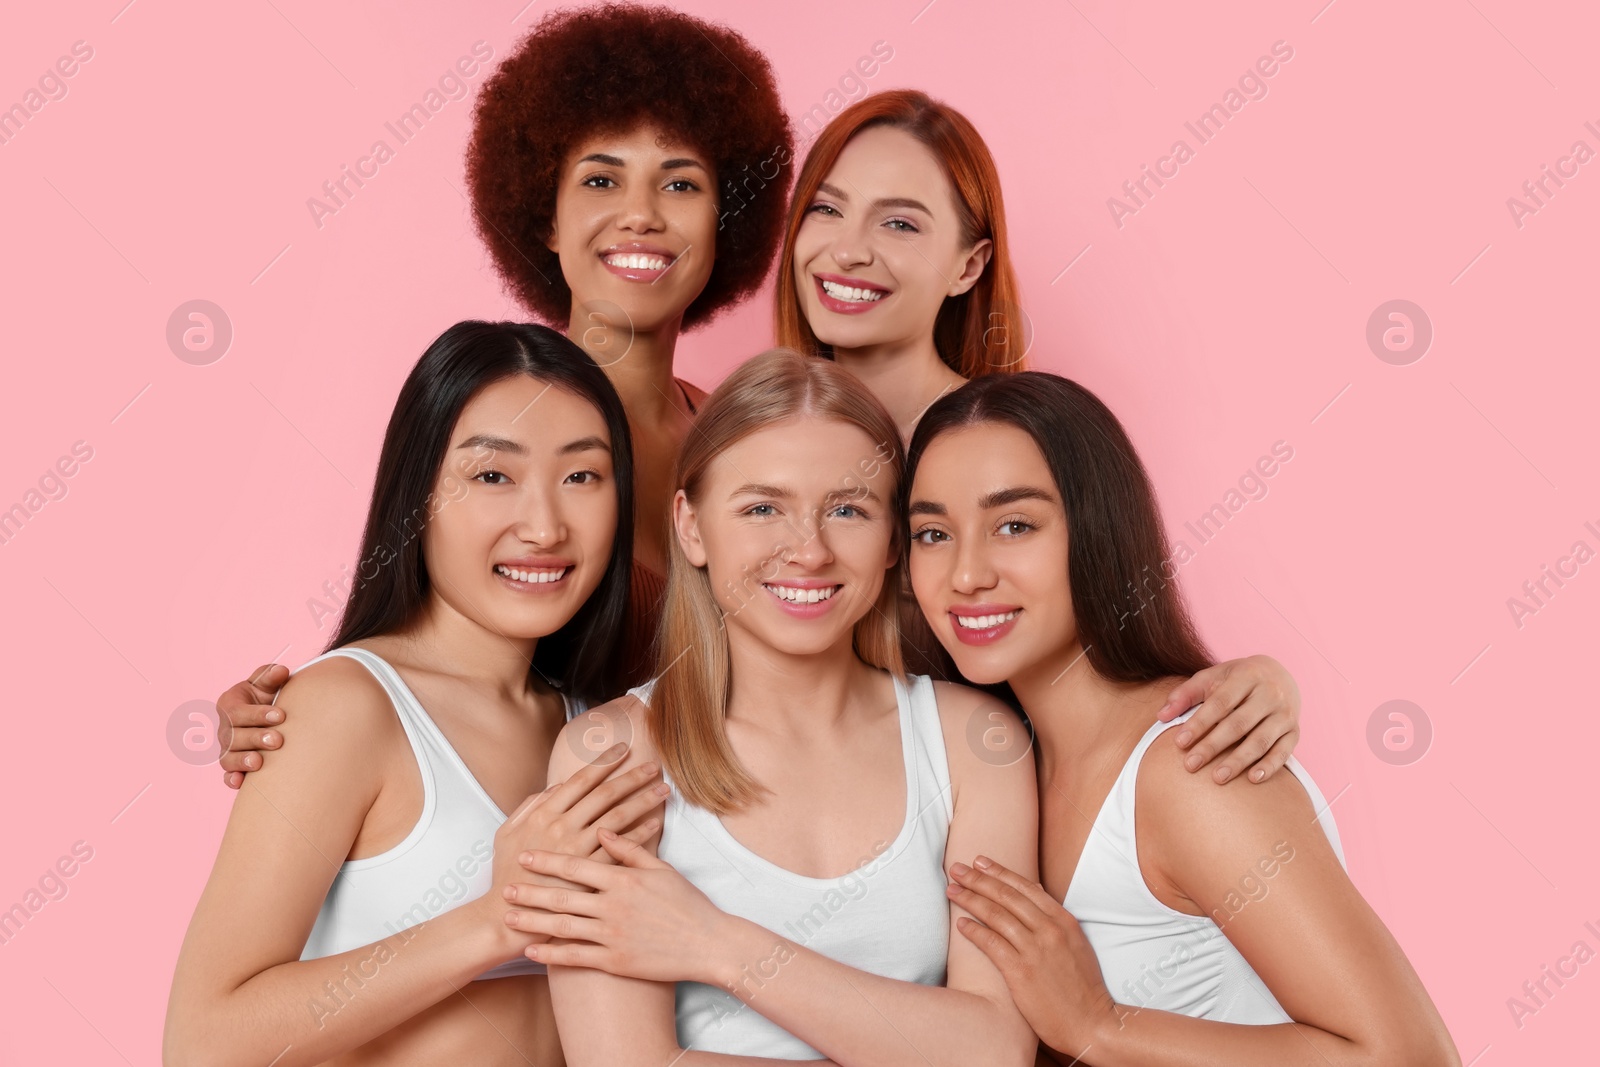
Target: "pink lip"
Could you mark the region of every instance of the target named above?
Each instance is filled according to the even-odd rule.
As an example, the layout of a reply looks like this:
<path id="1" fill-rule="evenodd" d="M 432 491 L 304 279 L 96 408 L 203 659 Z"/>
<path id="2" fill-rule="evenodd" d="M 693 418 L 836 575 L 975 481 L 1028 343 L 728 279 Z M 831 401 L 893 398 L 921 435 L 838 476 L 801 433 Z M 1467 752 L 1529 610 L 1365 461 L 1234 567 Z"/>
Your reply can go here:
<path id="1" fill-rule="evenodd" d="M 997 642 L 1010 633 L 1020 619 L 1021 611 L 1017 606 L 991 605 L 964 605 L 947 610 L 952 619 L 951 626 L 957 639 L 966 645 L 981 646 Z M 976 630 L 966 628 L 956 621 L 956 617 L 970 617 L 986 615 L 1004 614 L 1018 610 L 1018 615 L 1010 620 L 986 629 Z"/>
<path id="2" fill-rule="evenodd" d="M 798 604 L 783 600 L 763 585 L 763 589 L 781 609 L 793 617 L 803 619 L 814 619 L 827 613 L 832 607 L 841 593 L 837 591 L 831 596 L 815 603 L 805 604 Z M 787 579 L 780 583 L 772 583 L 794 588 L 812 589 L 816 588 L 843 587 L 838 583 L 809 579 Z"/>
<path id="3" fill-rule="evenodd" d="M 497 570 L 492 570 L 493 577 L 506 589 L 525 595 L 544 595 L 563 592 L 575 572 L 575 566 L 570 560 L 561 560 L 548 557 L 526 557 L 521 559 L 499 561 L 499 565 L 521 570 L 553 570 L 559 567 L 567 569 L 559 579 L 543 582 L 523 582 L 502 574 Z"/>
<path id="4" fill-rule="evenodd" d="M 814 287 L 820 303 L 828 310 L 841 314 L 851 315 L 860 314 L 882 305 L 887 297 L 878 301 L 853 303 L 841 301 L 829 295 L 823 287 L 823 281 L 890 294 L 892 291 L 880 285 L 840 275 L 819 273 L 813 275 Z"/>
<path id="5" fill-rule="evenodd" d="M 603 267 L 615 275 L 630 281 L 650 283 L 654 282 L 671 270 L 677 261 L 678 255 L 660 246 L 642 242 L 624 242 L 607 247 L 599 252 L 598 256 Z M 619 267 L 606 262 L 605 257 L 613 254 L 634 254 L 655 256 L 666 260 L 666 265 L 660 269 L 633 268 Z"/>

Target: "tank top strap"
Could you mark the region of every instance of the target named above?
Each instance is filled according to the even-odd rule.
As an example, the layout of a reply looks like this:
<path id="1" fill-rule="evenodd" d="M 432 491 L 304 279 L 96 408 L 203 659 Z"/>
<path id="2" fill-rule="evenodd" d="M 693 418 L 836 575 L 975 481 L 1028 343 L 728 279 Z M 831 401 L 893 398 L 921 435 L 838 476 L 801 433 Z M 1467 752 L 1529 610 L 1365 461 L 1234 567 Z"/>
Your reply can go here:
<path id="1" fill-rule="evenodd" d="M 372 651 L 352 646 L 346 646 L 328 651 L 301 665 L 301 670 L 310 665 L 336 656 L 355 660 L 365 666 L 384 689 L 400 722 L 417 761 L 424 790 L 423 816 L 417 827 L 423 827 L 430 821 L 437 803 L 440 745 L 444 738 L 393 666 Z"/>
<path id="2" fill-rule="evenodd" d="M 935 806 L 942 812 L 946 828 L 953 817 L 953 800 L 948 758 L 933 680 L 929 675 L 909 675 L 904 686 L 896 679 L 897 692 L 903 693 L 902 726 L 908 738 L 906 771 L 908 788 L 914 788 L 918 795 L 917 818 L 925 818 Z"/>

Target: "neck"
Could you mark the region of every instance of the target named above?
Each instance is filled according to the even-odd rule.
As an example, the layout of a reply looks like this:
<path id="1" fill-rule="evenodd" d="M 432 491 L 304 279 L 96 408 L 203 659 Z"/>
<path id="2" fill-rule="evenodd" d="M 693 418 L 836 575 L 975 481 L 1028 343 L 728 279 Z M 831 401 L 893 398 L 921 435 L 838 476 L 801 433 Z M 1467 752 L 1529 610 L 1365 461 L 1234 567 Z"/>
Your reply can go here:
<path id="1" fill-rule="evenodd" d="M 894 419 L 904 441 L 908 441 L 920 417 L 934 401 L 964 384 L 966 380 L 941 360 L 930 334 L 913 342 L 886 344 L 854 349 L 834 347 L 834 359 L 862 381 L 886 408 Z"/>
<path id="2" fill-rule="evenodd" d="M 1110 680 L 1094 669 L 1076 639 L 1065 650 L 1008 681 L 1034 728 L 1041 776 L 1049 777 L 1059 766 L 1081 766 L 1128 747 L 1130 735 L 1138 737 L 1152 724 L 1172 683 L 1169 678 L 1135 684 Z"/>
<path id="3" fill-rule="evenodd" d="M 649 331 L 613 326 L 593 319 L 575 303 L 569 318 L 568 335 L 600 365 L 617 391 L 631 422 L 653 425 L 665 421 L 682 403 L 673 375 L 673 359 L 682 321 L 681 315 Z"/>
<path id="4" fill-rule="evenodd" d="M 762 643 L 740 627 L 727 627 L 731 679 L 728 719 L 747 722 L 769 732 L 794 737 L 816 737 L 820 730 L 840 725 L 853 706 L 851 693 L 861 693 L 863 675 L 874 670 L 856 656 L 851 635 L 821 653 L 801 655 L 787 654 Z"/>
<path id="5" fill-rule="evenodd" d="M 512 637 L 490 629 L 463 615 L 436 595 L 430 595 L 417 623 L 407 629 L 401 637 L 420 665 L 443 674 L 478 680 L 509 696 L 522 697 L 532 690 L 530 669 L 537 644 L 537 638 Z"/>

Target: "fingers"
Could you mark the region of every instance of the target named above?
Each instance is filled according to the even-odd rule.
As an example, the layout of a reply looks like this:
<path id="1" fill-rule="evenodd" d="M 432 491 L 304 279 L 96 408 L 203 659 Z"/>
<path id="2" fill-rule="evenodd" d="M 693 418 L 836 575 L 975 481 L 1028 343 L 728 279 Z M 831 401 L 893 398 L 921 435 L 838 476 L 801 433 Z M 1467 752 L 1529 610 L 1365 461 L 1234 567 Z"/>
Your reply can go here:
<path id="1" fill-rule="evenodd" d="M 597 945 L 571 943 L 558 945 L 544 944 L 531 945 L 524 952 L 529 959 L 552 966 L 585 967 L 604 970 L 609 957 L 609 950 Z"/>
<path id="2" fill-rule="evenodd" d="M 225 771 L 223 775 L 223 782 L 228 788 L 237 790 L 242 786 L 244 778 L 243 772 L 237 771 Z"/>
<path id="3" fill-rule="evenodd" d="M 505 915 L 505 922 L 507 926 L 525 933 L 589 941 L 599 941 L 605 926 L 597 919 L 567 914 L 554 914 L 542 911 L 510 910 Z"/>
<path id="4" fill-rule="evenodd" d="M 229 738 L 228 749 L 229 753 L 278 749 L 282 743 L 282 736 L 279 730 L 240 728 L 235 727 Z"/>
<path id="5" fill-rule="evenodd" d="M 218 761 L 218 765 L 227 773 L 237 774 L 241 783 L 244 774 L 260 769 L 263 761 L 262 755 L 258 751 L 238 752 L 229 751 L 223 754 Z"/>
<path id="6" fill-rule="evenodd" d="M 1156 717 L 1161 721 L 1169 721 L 1175 716 L 1205 700 L 1208 692 L 1215 684 L 1222 672 L 1221 666 L 1213 666 L 1202 671 L 1183 682 L 1168 695 L 1166 702 Z"/>
<path id="7" fill-rule="evenodd" d="M 1041 915 L 1049 916 L 1062 907 L 1061 903 L 1053 898 L 1040 883 L 1028 881 L 1011 869 L 980 854 L 975 858 L 974 865 L 1021 893 L 1040 910 Z"/>
<path id="8" fill-rule="evenodd" d="M 249 677 L 248 682 L 259 690 L 267 699 L 270 704 L 271 699 L 290 677 L 290 671 L 285 665 L 270 663 L 260 667 Z"/>
<path id="9" fill-rule="evenodd" d="M 526 870 L 563 879 L 567 881 L 597 889 L 606 889 L 616 885 L 616 868 L 575 856 L 541 850 L 533 850 L 520 853 L 518 863 Z"/>
<path id="10" fill-rule="evenodd" d="M 587 794 L 574 800 L 570 807 L 570 814 L 578 824 L 586 826 L 595 822 L 613 807 L 640 789 L 648 789 L 651 784 L 660 781 L 660 765 L 654 761 L 648 761 L 613 778 L 600 783 L 591 788 Z"/>
<path id="11" fill-rule="evenodd" d="M 508 903 L 523 908 L 540 909 L 545 912 L 593 918 L 598 916 L 599 894 L 566 888 L 530 884 L 518 882 L 505 885 L 502 894 Z M 549 932 L 530 930 L 526 932 Z"/>
<path id="12" fill-rule="evenodd" d="M 1008 941 L 976 920 L 961 915 L 956 921 L 957 929 L 980 949 L 998 969 L 1004 972 L 1018 961 L 1019 955 L 1014 946 Z"/>
<path id="13" fill-rule="evenodd" d="M 661 825 L 661 820 L 652 818 L 621 835 L 625 839 L 644 845 Z M 610 853 L 603 847 L 596 847 L 589 858 L 598 862 L 611 863 L 615 862 Z"/>
<path id="14" fill-rule="evenodd" d="M 556 786 L 547 786 L 544 790 L 529 795 L 508 817 L 506 821 L 510 823 L 520 818 L 533 809 L 538 807 L 549 798 Z"/>
<path id="15" fill-rule="evenodd" d="M 969 898 L 975 894 L 1001 905 L 1027 930 L 1036 929 L 1044 920 L 1044 914 L 1026 894 L 987 871 L 958 863 L 949 868 L 952 879 L 969 892 L 951 897 L 972 912 Z"/>
<path id="16" fill-rule="evenodd" d="M 947 895 L 950 900 L 966 910 L 987 928 L 1005 939 L 1010 946 L 1015 947 L 1026 942 L 1029 935 L 1028 927 L 1009 908 L 986 896 L 965 887 L 958 882 L 947 886 Z"/>
<path id="17" fill-rule="evenodd" d="M 625 756 L 628 749 L 627 742 L 618 742 L 556 787 L 549 799 L 551 810 L 557 813 L 564 813 L 603 781 Z"/>
<path id="18" fill-rule="evenodd" d="M 252 693 L 246 683 L 239 683 L 221 696 L 217 702 L 219 718 L 227 720 L 236 731 L 245 728 L 259 728 L 281 724 L 285 716 L 283 709 L 272 705 L 270 694 L 262 701 L 257 694 Z"/>
<path id="19" fill-rule="evenodd" d="M 595 825 L 597 829 L 620 833 L 622 829 L 633 825 L 650 812 L 660 807 L 671 793 L 671 789 L 663 782 L 648 783 L 601 816 Z"/>
<path id="20" fill-rule="evenodd" d="M 1283 767 L 1291 754 L 1297 739 L 1298 730 L 1294 730 L 1278 738 L 1263 756 L 1251 765 L 1246 777 L 1251 781 L 1258 784 L 1267 780 Z"/>
<path id="21" fill-rule="evenodd" d="M 671 866 L 650 853 L 642 844 L 625 838 L 609 830 L 601 829 L 599 833 L 601 845 L 613 858 L 618 860 L 625 866 L 640 869 L 658 869 Z"/>

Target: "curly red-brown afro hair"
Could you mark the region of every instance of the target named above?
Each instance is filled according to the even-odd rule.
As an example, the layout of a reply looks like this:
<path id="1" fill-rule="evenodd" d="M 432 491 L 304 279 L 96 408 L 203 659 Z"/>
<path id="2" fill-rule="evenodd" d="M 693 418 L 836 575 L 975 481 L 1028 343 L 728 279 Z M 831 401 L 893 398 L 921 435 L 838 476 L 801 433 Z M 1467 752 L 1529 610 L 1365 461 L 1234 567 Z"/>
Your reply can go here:
<path id="1" fill-rule="evenodd" d="M 664 7 L 609 4 L 598 7 L 555 12 L 545 16 L 484 84 L 475 106 L 474 127 L 467 153 L 467 177 L 478 230 L 509 289 L 531 312 L 550 323 L 565 326 L 572 300 L 556 254 L 547 248 L 562 165 L 573 145 L 598 133 L 621 133 L 650 123 L 707 156 L 717 175 L 720 213 L 713 269 L 704 290 L 685 311 L 683 328 L 694 328 L 747 297 L 762 285 L 781 239 L 793 169 L 793 138 L 768 60 L 737 32 Z"/>

